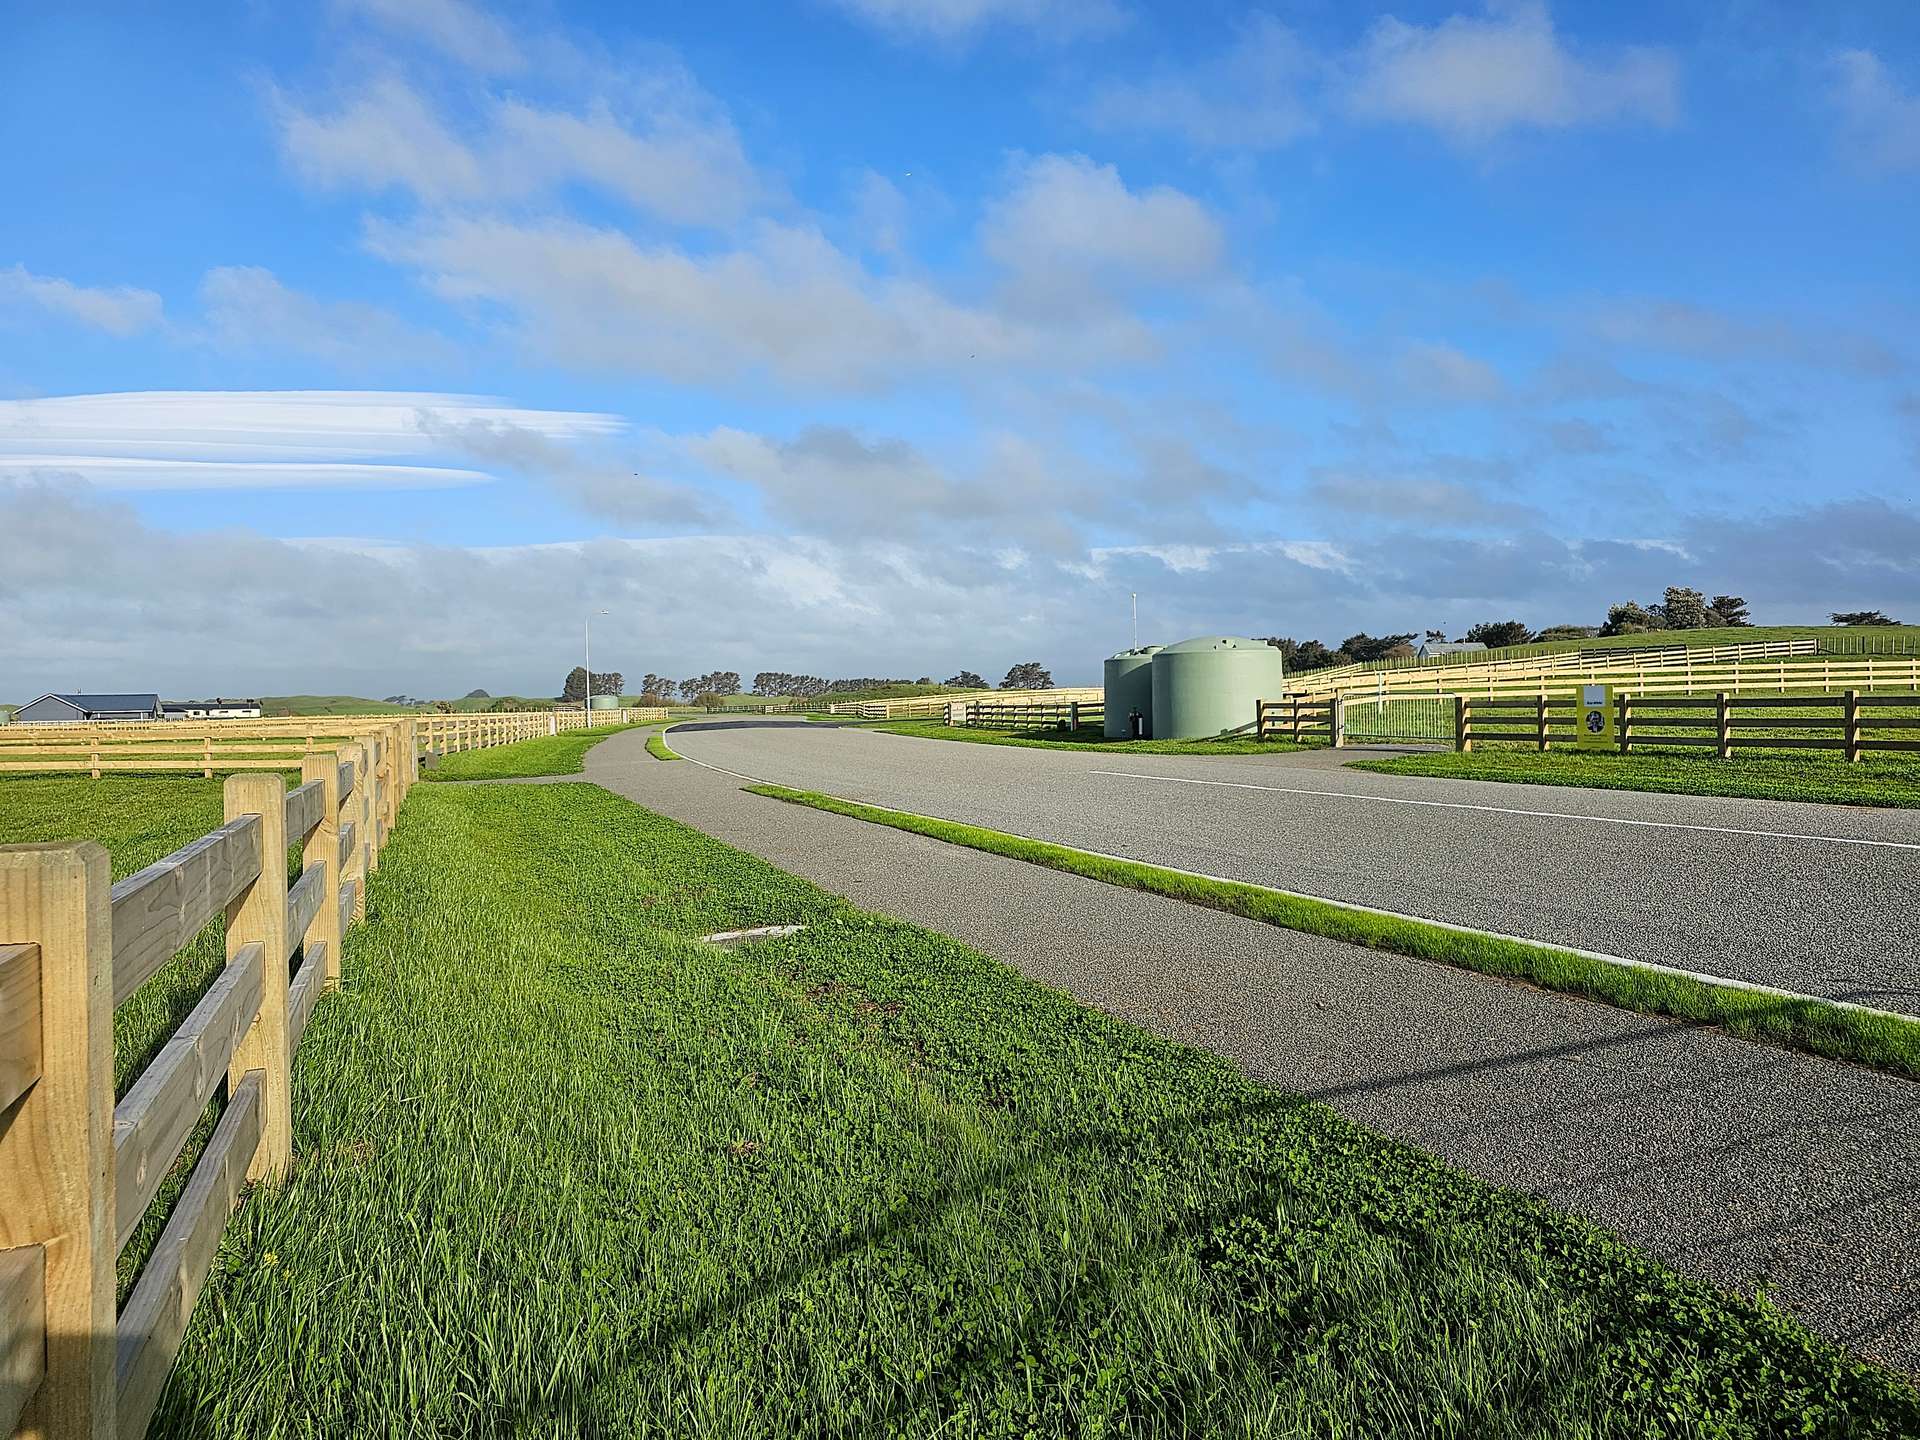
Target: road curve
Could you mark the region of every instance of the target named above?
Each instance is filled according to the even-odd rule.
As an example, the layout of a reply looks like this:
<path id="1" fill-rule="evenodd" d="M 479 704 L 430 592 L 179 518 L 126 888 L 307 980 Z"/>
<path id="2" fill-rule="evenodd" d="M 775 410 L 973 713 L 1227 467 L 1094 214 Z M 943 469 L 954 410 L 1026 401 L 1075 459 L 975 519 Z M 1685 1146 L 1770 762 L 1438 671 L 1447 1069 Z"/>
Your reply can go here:
<path id="1" fill-rule="evenodd" d="M 674 729 L 670 743 L 687 758 L 760 779 L 1226 877 L 1920 1015 L 1920 812 L 1379 775 L 1346 769 L 1333 752 L 1227 757 L 1120 755 L 926 740 L 790 720 L 696 721 Z"/>

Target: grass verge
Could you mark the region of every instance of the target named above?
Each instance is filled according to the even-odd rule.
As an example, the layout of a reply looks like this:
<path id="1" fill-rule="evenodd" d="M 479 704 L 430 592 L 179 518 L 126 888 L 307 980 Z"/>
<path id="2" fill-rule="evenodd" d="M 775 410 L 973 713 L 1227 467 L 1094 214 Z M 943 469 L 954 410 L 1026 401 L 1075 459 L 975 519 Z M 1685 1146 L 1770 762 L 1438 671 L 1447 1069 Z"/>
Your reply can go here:
<path id="1" fill-rule="evenodd" d="M 1547 945 L 1464 932 L 1418 919 L 1380 914 L 1243 883 L 1201 877 L 1136 861 L 1098 856 L 1064 846 L 961 823 L 905 813 L 773 785 L 752 785 L 752 793 L 892 827 L 1116 885 L 1151 892 L 1338 941 L 1524 981 L 1634 1011 L 1716 1026 L 1733 1034 L 1920 1079 L 1920 1020 L 1858 1011 L 1815 999 L 1788 998 L 1717 986 L 1683 976 L 1622 966 Z"/>
<path id="2" fill-rule="evenodd" d="M 1726 760 L 1694 754 L 1551 751 L 1489 749 L 1467 753 L 1442 752 L 1349 762 L 1352 768 L 1383 773 L 1565 786 L 1886 807 L 1920 807 L 1920 764 L 1906 758 L 1866 758 L 1854 764 L 1822 753 L 1768 756 L 1739 756 Z"/>
<path id="3" fill-rule="evenodd" d="M 1116 1435 L 1753 1436 L 1791 1432 L 1890 1438 L 1920 1428 L 1920 1397 L 1905 1380 L 1846 1355 L 1773 1306 L 1680 1277 L 1616 1238 L 1530 1198 L 1490 1187 L 1299 1098 L 1258 1086 L 1229 1065 L 1084 1007 L 945 937 L 850 907 L 789 874 L 593 787 L 417 788 L 373 883 L 371 920 L 347 942 L 347 987 L 322 999 L 296 1063 L 296 1173 L 280 1193 L 254 1192 L 229 1230 L 154 1427 L 155 1435 L 470 1434 L 742 1436 Z M 803 934 L 726 951 L 698 943 L 699 933 L 784 921 L 806 923 Z"/>
<path id="4" fill-rule="evenodd" d="M 683 758 L 671 749 L 664 738 L 669 725 L 649 736 L 646 743 L 647 752 L 659 761 L 675 761 Z"/>
<path id="5" fill-rule="evenodd" d="M 585 753 L 610 736 L 641 725 L 610 725 L 583 729 L 482 749 L 463 751 L 443 756 L 434 766 L 420 773 L 427 780 L 493 780 L 582 773 Z"/>
<path id="6" fill-rule="evenodd" d="M 1095 751 L 1117 753 L 1200 755 L 1240 755 L 1288 752 L 1312 747 L 1287 741 L 1257 741 L 1246 737 L 1176 740 L 1109 740 L 1098 728 L 1083 726 L 1073 731 L 1016 730 L 955 727 L 936 722 L 897 721 L 871 727 L 885 732 L 913 737 L 1060 750 Z"/>

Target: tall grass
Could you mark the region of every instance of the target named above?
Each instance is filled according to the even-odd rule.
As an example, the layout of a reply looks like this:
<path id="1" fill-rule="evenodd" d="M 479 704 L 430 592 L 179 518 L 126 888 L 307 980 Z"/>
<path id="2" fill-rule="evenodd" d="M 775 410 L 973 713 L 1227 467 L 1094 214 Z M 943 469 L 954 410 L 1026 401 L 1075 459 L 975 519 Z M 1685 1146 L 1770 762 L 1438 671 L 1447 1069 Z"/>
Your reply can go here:
<path id="1" fill-rule="evenodd" d="M 1904 1435 L 1920 1430 L 1920 1398 L 1905 1381 L 1845 1356 L 1772 1307 L 1679 1278 L 1608 1234 L 1470 1178 L 1230 1067 L 1076 1004 L 949 939 L 849 907 L 800 880 L 591 786 L 417 788 L 373 883 L 371 918 L 346 943 L 346 989 L 322 999 L 297 1060 L 295 1174 L 283 1191 L 253 1193 L 231 1228 L 158 1416 L 158 1435 L 1010 1435 L 1617 1436 Z M 777 921 L 809 926 L 796 937 L 719 951 L 694 936 Z"/>

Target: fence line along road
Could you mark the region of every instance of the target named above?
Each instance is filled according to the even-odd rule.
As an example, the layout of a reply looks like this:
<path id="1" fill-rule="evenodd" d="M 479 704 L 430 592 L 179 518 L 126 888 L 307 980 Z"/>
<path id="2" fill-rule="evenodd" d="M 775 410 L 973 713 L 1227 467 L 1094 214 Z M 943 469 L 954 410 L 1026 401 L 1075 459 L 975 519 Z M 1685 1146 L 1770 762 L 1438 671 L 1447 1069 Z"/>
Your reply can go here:
<path id="1" fill-rule="evenodd" d="M 1723 760 L 1741 751 L 1794 749 L 1841 751 L 1848 762 L 1858 762 L 1870 753 L 1920 752 L 1920 694 L 1879 695 L 1848 691 L 1838 696 L 1781 696 L 1773 694 L 1653 695 L 1618 694 L 1614 697 L 1616 742 L 1619 754 L 1647 748 L 1684 747 L 1710 748 Z M 1455 696 L 1454 749 L 1465 753 L 1484 741 L 1521 742 L 1542 751 L 1576 742 L 1578 713 L 1575 697 L 1541 695 L 1531 699 Z"/>
<path id="2" fill-rule="evenodd" d="M 0 1110 L 12 1109 L 0 1146 L 0 1432 L 58 1440 L 143 1435 L 243 1184 L 283 1180 L 291 1155 L 290 1066 L 320 992 L 339 983 L 343 935 L 365 913 L 366 887 L 417 771 L 406 723 L 297 759 L 303 782 L 290 792 L 281 774 L 236 774 L 225 780 L 225 825 L 135 875 L 111 884 L 108 854 L 97 842 L 0 847 Z M 226 920 L 227 966 L 116 1106 L 113 1055 L 113 1013 L 212 920 Z M 116 1263 L 207 1105 L 224 1084 L 227 1103 L 125 1305 L 116 1309 Z M 302 871 L 288 886 L 288 843 L 301 845 Z"/>
<path id="3" fill-rule="evenodd" d="M 997 703 L 1082 701 L 1097 702 L 1104 699 L 1103 687 L 1066 687 L 1043 690 L 982 690 L 970 692 L 948 692 L 886 700 L 828 703 L 827 713 L 872 719 L 937 718 L 948 715 L 948 705 L 962 702 Z"/>
<path id="4" fill-rule="evenodd" d="M 1535 693 L 1545 685 L 1608 684 L 1640 694 L 1770 690 L 1780 695 L 1795 691 L 1920 690 L 1920 655 L 1830 655 L 1799 653 L 1768 659 L 1752 656 L 1727 660 L 1693 658 L 1716 653 L 1701 651 L 1655 663 L 1617 662 L 1590 654 L 1563 662 L 1552 656 L 1510 661 L 1413 669 L 1379 669 L 1300 672 L 1287 678 L 1289 687 L 1307 694 L 1339 693 L 1352 696 L 1437 695 L 1472 693 L 1490 696 Z"/>
<path id="5" fill-rule="evenodd" d="M 11 725 L 0 728 L 0 772 L 101 774 L 174 771 L 212 776 L 215 772 L 297 769 L 304 757 L 355 739 L 376 737 L 419 754 L 437 755 L 494 746 L 601 725 L 667 719 L 665 709 L 621 708 L 584 712 L 573 710 L 351 717 L 278 717 L 230 720 L 56 725 Z"/>

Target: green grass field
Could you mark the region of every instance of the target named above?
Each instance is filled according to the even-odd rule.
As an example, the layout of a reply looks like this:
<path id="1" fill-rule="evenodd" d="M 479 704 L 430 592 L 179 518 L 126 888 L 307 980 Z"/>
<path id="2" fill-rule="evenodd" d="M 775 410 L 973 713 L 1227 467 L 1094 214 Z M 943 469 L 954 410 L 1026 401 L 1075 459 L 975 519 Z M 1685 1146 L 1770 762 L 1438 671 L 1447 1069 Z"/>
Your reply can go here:
<path id="1" fill-rule="evenodd" d="M 374 883 L 372 919 L 347 942 L 347 987 L 321 1001 L 297 1062 L 295 1177 L 282 1193 L 252 1195 L 230 1228 L 154 1428 L 155 1435 L 425 1434 L 656 1435 L 1392 1435 L 1903 1435 L 1920 1425 L 1920 1398 L 1904 1381 L 1838 1353 L 1781 1312 L 1680 1278 L 1603 1232 L 1467 1178 L 1314 1105 L 1248 1082 L 1231 1066 L 1091 1011 L 943 937 L 847 907 L 800 880 L 590 786 L 416 789 Z M 711 930 L 785 921 L 808 924 L 801 936 L 722 952 L 692 938 Z"/>
<path id="2" fill-rule="evenodd" d="M 683 758 L 673 751 L 665 738 L 666 730 L 672 728 L 670 725 L 648 736 L 646 743 L 646 749 L 656 760 L 673 761 Z"/>
<path id="3" fill-rule="evenodd" d="M 1478 663 L 1584 649 L 1641 649 L 1674 646 L 1709 648 L 1811 639 L 1830 645 L 1836 653 L 1852 653 L 1870 647 L 1882 654 L 1891 651 L 1912 654 L 1920 645 L 1920 626 L 1868 627 L 1844 627 L 1828 625 L 1734 627 L 1571 639 L 1510 647 L 1483 654 L 1469 653 L 1420 663 L 1418 669 L 1443 669 L 1449 665 Z M 1383 663 L 1376 668 L 1404 668 L 1412 662 Z M 1789 662 L 1818 657 L 1786 657 Z"/>
<path id="4" fill-rule="evenodd" d="M 1850 765 L 1840 756 L 1817 752 L 1742 755 L 1726 760 L 1696 753 L 1540 751 L 1515 748 L 1489 748 L 1465 754 L 1441 752 L 1348 762 L 1353 768 L 1381 773 L 1569 786 L 1886 807 L 1920 807 L 1920 756 L 1875 756 Z"/>
<path id="5" fill-rule="evenodd" d="M 371 919 L 348 938 L 346 987 L 322 999 L 297 1060 L 295 1174 L 284 1191 L 251 1193 L 230 1226 L 152 1432 L 156 1436 L 410 1435 L 1243 1434 L 1529 1436 L 1907 1436 L 1920 1427 L 1920 1398 L 1907 1382 L 1837 1352 L 1780 1311 L 1681 1279 L 1604 1232 L 1478 1182 L 1200 1054 L 1101 1015 L 937 934 L 859 911 L 759 861 L 590 786 L 417 788 L 373 883 Z M 0 840 L 99 837 L 123 875 L 219 822 L 219 782 L 106 778 L 0 781 Z M 169 968 L 187 1003 L 219 967 L 218 926 Z M 793 938 L 721 952 L 693 936 L 779 921 L 811 927 Z M 118 1018 L 123 1063 L 160 1033 L 135 1000 Z"/>
<path id="6" fill-rule="evenodd" d="M 1288 752 L 1310 747 L 1287 741 L 1257 741 L 1247 737 L 1179 740 L 1107 740 L 1100 729 L 1084 726 L 1074 731 L 1034 729 L 994 729 L 948 726 L 938 722 L 894 721 L 874 724 L 869 727 L 897 735 L 983 744 L 1020 746 L 1049 749 L 1125 753 L 1199 755 L 1238 755 Z"/>
<path id="7" fill-rule="evenodd" d="M 613 725 L 593 727 L 476 750 L 458 752 L 441 757 L 434 766 L 420 772 L 426 780 L 495 780 L 581 773 L 585 753 L 610 735 L 662 722 L 644 722 L 640 725 Z"/>
<path id="8" fill-rule="evenodd" d="M 350 716 L 380 714 L 419 714 L 416 709 L 358 697 L 338 695 L 261 696 L 263 716 Z"/>

